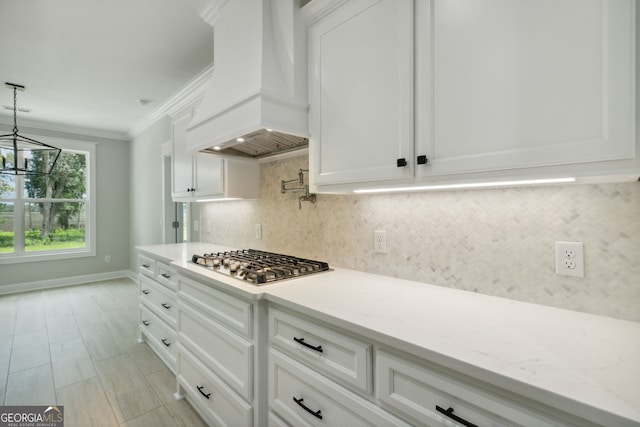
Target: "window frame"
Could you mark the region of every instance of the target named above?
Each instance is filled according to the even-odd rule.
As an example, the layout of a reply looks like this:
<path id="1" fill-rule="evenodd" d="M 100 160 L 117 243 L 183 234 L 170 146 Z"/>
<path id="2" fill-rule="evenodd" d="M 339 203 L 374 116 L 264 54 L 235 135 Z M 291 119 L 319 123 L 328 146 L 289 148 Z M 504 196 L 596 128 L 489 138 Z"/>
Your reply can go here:
<path id="1" fill-rule="evenodd" d="M 67 152 L 81 152 L 87 156 L 86 161 L 86 197 L 82 199 L 34 199 L 24 196 L 24 177 L 16 176 L 15 198 L 11 199 L 2 199 L 3 201 L 14 205 L 14 252 L 6 254 L 0 254 L 0 265 L 30 262 L 35 261 L 45 261 L 91 257 L 96 256 L 96 160 L 97 142 L 69 140 L 53 137 L 29 136 L 35 139 L 42 140 Z M 73 202 L 84 202 L 86 211 L 85 226 L 85 248 L 83 248 L 28 252 L 25 247 L 25 204 L 30 202 L 42 201 L 63 202 L 69 200 Z"/>

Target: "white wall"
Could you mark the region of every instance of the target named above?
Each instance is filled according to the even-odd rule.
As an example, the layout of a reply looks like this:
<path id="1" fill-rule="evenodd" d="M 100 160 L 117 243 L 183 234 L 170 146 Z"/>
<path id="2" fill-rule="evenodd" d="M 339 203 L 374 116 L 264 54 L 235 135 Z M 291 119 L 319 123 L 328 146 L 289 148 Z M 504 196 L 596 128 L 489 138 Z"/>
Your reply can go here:
<path id="1" fill-rule="evenodd" d="M 1 265 L 0 286 L 77 276 L 129 270 L 129 163 L 128 158 L 129 144 L 125 141 L 85 136 L 28 128 L 20 128 L 22 133 L 40 136 L 47 136 L 93 142 L 97 143 L 96 185 L 97 209 L 97 216 L 96 257 L 85 257 L 74 259 Z M 10 126 L 0 124 L 0 130 L 10 132 Z M 105 263 L 105 255 L 111 255 L 111 263 Z"/>
<path id="2" fill-rule="evenodd" d="M 136 137 L 131 141 L 129 153 L 131 157 L 130 170 L 130 203 L 131 209 L 129 217 L 130 231 L 129 242 L 130 248 L 129 267 L 132 271 L 137 272 L 137 255 L 134 248 L 138 245 L 162 244 L 163 228 L 162 220 L 163 212 L 162 194 L 163 190 L 163 178 L 162 171 L 163 161 L 161 145 L 171 139 L 171 119 L 166 115 Z"/>

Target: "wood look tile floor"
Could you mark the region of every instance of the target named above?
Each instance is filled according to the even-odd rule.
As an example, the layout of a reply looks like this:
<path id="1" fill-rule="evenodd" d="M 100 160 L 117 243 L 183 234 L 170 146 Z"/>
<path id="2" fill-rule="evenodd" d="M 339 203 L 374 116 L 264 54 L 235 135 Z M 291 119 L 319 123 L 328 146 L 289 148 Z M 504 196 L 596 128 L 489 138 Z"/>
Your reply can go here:
<path id="1" fill-rule="evenodd" d="M 145 427 L 174 426 L 197 427 L 206 425 L 186 400 L 176 401 L 173 396 L 176 386 L 175 376 L 145 343 L 138 343 L 138 304 L 137 285 L 127 278 L 47 290 L 0 296 L 0 405 L 64 405 L 66 427 Z"/>

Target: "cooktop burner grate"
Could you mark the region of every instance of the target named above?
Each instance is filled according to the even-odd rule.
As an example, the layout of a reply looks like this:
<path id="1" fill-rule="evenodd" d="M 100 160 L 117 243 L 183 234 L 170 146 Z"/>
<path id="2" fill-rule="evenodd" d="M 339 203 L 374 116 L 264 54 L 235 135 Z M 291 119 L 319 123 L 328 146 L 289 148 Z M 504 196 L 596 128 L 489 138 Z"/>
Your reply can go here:
<path id="1" fill-rule="evenodd" d="M 260 285 L 330 270 L 328 263 L 291 256 L 252 249 L 212 253 L 192 256 L 192 262 L 236 278 Z"/>

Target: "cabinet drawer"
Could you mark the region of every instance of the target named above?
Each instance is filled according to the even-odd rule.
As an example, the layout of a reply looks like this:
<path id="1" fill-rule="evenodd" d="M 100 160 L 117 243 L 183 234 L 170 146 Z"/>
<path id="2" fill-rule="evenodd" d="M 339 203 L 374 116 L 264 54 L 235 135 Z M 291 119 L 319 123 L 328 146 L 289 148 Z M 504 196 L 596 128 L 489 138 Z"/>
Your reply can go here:
<path id="1" fill-rule="evenodd" d="M 140 277 L 140 300 L 165 321 L 175 330 L 177 326 L 177 312 L 176 295 L 174 294 L 163 286 L 145 277 Z"/>
<path id="2" fill-rule="evenodd" d="M 217 320 L 222 322 L 231 329 L 248 338 L 252 338 L 252 304 L 239 299 L 187 278 L 179 276 L 179 286 L 178 297 L 191 304 Z"/>
<path id="3" fill-rule="evenodd" d="M 519 403 L 507 399 L 479 386 L 452 377 L 436 369 L 430 369 L 426 363 L 415 364 L 395 355 L 382 351 L 377 351 L 376 358 L 377 397 L 388 407 L 398 411 L 400 416 L 409 416 L 416 425 L 432 425 L 436 420 L 443 423 L 451 418 L 441 413 L 435 406 L 445 411 L 453 409 L 453 415 L 460 417 L 477 426 L 565 426 L 574 424 L 554 420 Z"/>
<path id="4" fill-rule="evenodd" d="M 176 333 L 172 330 L 150 310 L 145 305 L 140 305 L 140 325 L 141 331 L 147 338 L 148 343 L 156 352 L 159 356 L 170 368 L 173 372 L 175 370 L 177 353 L 177 345 Z"/>
<path id="5" fill-rule="evenodd" d="M 149 277 L 154 278 L 156 274 L 156 261 L 153 259 L 143 255 L 139 255 L 139 261 L 138 259 L 139 268 L 139 272 Z"/>
<path id="6" fill-rule="evenodd" d="M 176 269 L 166 264 L 157 261 L 156 268 L 156 280 L 160 283 L 164 285 L 174 292 L 178 291 L 177 290 L 177 279 L 178 277 Z"/>
<path id="7" fill-rule="evenodd" d="M 269 312 L 269 334 L 271 342 L 295 358 L 301 360 L 335 379 L 348 385 L 368 393 L 372 391 L 372 358 L 371 345 L 291 314 L 272 308 Z"/>
<path id="8" fill-rule="evenodd" d="M 189 304 L 181 303 L 179 313 L 180 343 L 201 360 L 215 373 L 240 394 L 248 400 L 252 400 L 253 394 L 253 345 L 217 322 L 209 318 L 201 312 L 193 308 Z"/>
<path id="9" fill-rule="evenodd" d="M 292 425 L 299 426 L 325 425 L 336 426 L 407 426 L 404 422 L 328 379 L 272 348 L 269 354 L 269 402 L 272 410 Z"/>
<path id="10" fill-rule="evenodd" d="M 178 360 L 178 381 L 192 404 L 200 409 L 202 414 L 216 425 L 233 427 L 238 426 L 252 426 L 252 407 L 236 394 L 221 380 L 212 373 L 194 356 L 180 344 Z"/>

